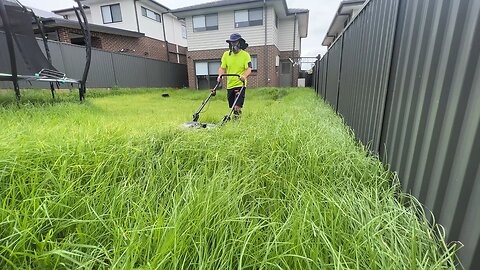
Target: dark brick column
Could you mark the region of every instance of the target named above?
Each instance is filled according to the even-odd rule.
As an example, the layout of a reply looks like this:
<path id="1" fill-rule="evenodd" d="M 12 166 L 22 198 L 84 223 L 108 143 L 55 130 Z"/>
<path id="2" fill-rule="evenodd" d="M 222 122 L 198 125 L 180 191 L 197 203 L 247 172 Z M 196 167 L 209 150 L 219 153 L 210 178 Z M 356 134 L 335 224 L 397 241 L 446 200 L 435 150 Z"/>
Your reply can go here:
<path id="1" fill-rule="evenodd" d="M 71 40 L 69 34 L 69 30 L 65 28 L 58 28 L 57 31 L 59 42 L 70 43 L 71 43 Z"/>

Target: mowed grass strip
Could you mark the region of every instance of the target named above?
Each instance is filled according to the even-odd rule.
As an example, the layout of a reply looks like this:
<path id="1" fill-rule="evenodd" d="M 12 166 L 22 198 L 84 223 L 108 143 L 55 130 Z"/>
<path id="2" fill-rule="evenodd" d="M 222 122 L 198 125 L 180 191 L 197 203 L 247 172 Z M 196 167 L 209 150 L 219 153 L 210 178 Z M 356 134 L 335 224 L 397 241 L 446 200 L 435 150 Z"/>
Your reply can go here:
<path id="1" fill-rule="evenodd" d="M 239 121 L 232 121 L 220 128 L 204 130 L 186 130 L 181 127 L 208 95 L 208 91 L 170 90 L 140 90 L 90 91 L 84 104 L 77 103 L 77 92 L 59 92 L 57 100 L 51 101 L 48 91 L 26 91 L 20 106 L 15 105 L 13 93 L 2 93 L 0 149 L 0 269 L 449 269 L 454 269 L 456 246 L 446 244 L 437 226 L 429 225 L 415 200 L 401 192 L 394 174 L 385 170 L 382 164 L 353 139 L 353 135 L 338 116 L 309 89 L 270 89 L 248 89 L 244 113 Z M 219 91 L 199 120 L 218 123 L 228 111 L 225 91 Z"/>

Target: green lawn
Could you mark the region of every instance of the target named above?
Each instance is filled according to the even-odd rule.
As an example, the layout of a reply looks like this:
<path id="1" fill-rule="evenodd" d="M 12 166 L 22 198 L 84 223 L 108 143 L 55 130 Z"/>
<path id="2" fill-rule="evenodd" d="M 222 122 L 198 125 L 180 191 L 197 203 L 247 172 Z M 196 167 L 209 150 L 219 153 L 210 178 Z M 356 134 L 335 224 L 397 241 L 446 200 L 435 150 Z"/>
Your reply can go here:
<path id="1" fill-rule="evenodd" d="M 248 89 L 243 118 L 216 129 L 186 130 L 181 127 L 208 95 L 208 91 L 172 90 L 89 90 L 85 104 L 78 103 L 76 91 L 59 93 L 56 101 L 52 101 L 48 91 L 24 91 L 21 105 L 16 105 L 13 91 L 0 93 L 0 244 L 0 269 L 449 269 L 454 269 L 455 246 L 447 248 L 445 242 L 437 237 L 439 229 L 428 224 L 414 199 L 401 193 L 395 175 L 385 170 L 382 164 L 353 139 L 353 135 L 338 116 L 309 89 Z M 200 117 L 202 121 L 219 122 L 228 111 L 225 92 L 220 90 Z"/>

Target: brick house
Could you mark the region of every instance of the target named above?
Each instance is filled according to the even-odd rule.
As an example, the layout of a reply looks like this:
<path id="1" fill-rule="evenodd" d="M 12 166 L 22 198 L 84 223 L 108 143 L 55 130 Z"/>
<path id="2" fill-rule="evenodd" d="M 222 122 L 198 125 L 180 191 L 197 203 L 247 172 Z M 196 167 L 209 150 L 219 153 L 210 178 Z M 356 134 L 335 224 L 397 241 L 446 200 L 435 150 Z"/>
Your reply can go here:
<path id="1" fill-rule="evenodd" d="M 84 9 L 91 28 L 92 36 L 92 46 L 106 51 L 117 52 L 171 62 L 186 64 L 187 41 L 185 22 L 170 13 L 170 9 L 152 0 L 86 0 Z M 63 18 L 54 17 L 42 19 L 48 34 L 58 41 L 82 45 L 83 41 L 81 37 L 74 8 L 52 11 Z"/>
<path id="2" fill-rule="evenodd" d="M 249 87 L 296 86 L 299 70 L 299 65 L 292 65 L 301 53 L 301 39 L 307 37 L 309 13 L 308 9 L 288 9 L 285 0 L 222 0 L 171 10 L 172 14 L 180 18 L 184 18 L 186 23 L 188 43 L 187 62 L 190 88 L 201 89 L 213 87 L 217 76 L 217 72 L 223 52 L 229 49 L 225 41 L 231 33 L 236 32 L 240 33 L 249 45 L 247 50 L 252 57 L 253 71 L 248 82 Z"/>

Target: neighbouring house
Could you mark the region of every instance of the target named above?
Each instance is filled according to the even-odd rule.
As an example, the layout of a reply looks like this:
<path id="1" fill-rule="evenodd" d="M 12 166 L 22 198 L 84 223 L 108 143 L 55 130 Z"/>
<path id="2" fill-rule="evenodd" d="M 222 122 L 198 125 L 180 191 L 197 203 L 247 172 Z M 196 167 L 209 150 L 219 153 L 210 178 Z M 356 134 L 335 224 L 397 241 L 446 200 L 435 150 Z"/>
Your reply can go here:
<path id="1" fill-rule="evenodd" d="M 185 21 L 179 19 L 170 13 L 170 9 L 153 0 L 85 0 L 84 7 L 87 19 L 90 23 L 92 35 L 92 46 L 104 50 L 151 58 L 166 61 L 186 64 L 187 41 Z M 52 35 L 51 39 L 56 39 L 61 42 L 65 42 L 82 45 L 81 31 L 76 22 L 77 18 L 73 8 L 52 11 L 62 17 L 52 17 L 43 19 L 47 34 Z"/>
<path id="2" fill-rule="evenodd" d="M 340 4 L 336 14 L 332 21 L 325 37 L 322 43 L 323 46 L 329 47 L 333 44 L 336 39 L 343 31 L 346 27 L 352 20 L 358 14 L 362 8 L 366 0 L 343 0 Z"/>
<path id="3" fill-rule="evenodd" d="M 188 43 L 187 62 L 190 88 L 200 89 L 211 88 L 215 83 L 222 54 L 229 48 L 226 41 L 231 33 L 239 32 L 249 45 L 247 50 L 252 56 L 253 71 L 248 81 L 249 87 L 282 86 L 295 86 L 298 78 L 299 65 L 293 65 L 300 56 L 302 38 L 307 37 L 309 16 L 309 9 L 289 9 L 285 0 L 221 0 L 212 2 L 170 10 L 172 14 L 180 18 L 184 18 L 186 22 Z"/>

